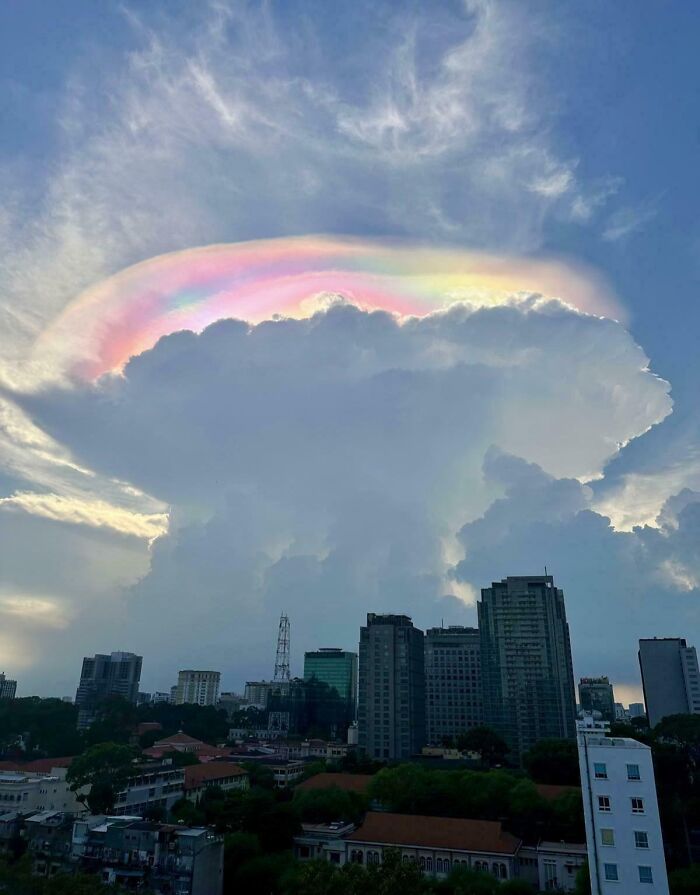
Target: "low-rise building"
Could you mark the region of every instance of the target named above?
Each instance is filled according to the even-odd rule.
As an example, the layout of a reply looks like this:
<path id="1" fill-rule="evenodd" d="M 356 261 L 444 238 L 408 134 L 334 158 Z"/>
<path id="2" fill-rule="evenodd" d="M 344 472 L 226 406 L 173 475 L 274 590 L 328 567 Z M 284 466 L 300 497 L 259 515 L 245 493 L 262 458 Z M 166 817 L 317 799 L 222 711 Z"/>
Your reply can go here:
<path id="1" fill-rule="evenodd" d="M 15 857 L 19 853 L 21 841 L 21 834 L 23 827 L 23 815 L 15 810 L 5 811 L 0 809 L 0 856 Z"/>
<path id="2" fill-rule="evenodd" d="M 357 829 L 342 838 L 346 847 L 339 863 L 351 862 L 365 865 L 382 862 L 384 849 L 398 849 L 404 862 L 416 863 L 427 876 L 438 879 L 447 877 L 454 868 L 459 866 L 490 873 L 499 880 L 508 880 L 517 876 L 517 854 L 522 841 L 503 830 L 500 822 L 454 818 L 409 815 L 370 811 Z"/>
<path id="3" fill-rule="evenodd" d="M 171 763 L 145 762 L 135 766 L 133 774 L 124 790 L 120 791 L 117 795 L 114 811 L 114 815 L 126 815 L 142 817 L 158 810 L 168 812 L 178 800 L 184 797 L 184 786 L 185 778 L 184 769 L 175 767 Z"/>
<path id="4" fill-rule="evenodd" d="M 231 762 L 215 762 L 184 767 L 185 777 L 184 791 L 186 799 L 197 803 L 208 787 L 216 787 L 225 792 L 232 790 L 247 790 L 250 785 L 248 772 L 239 765 Z"/>
<path id="5" fill-rule="evenodd" d="M 66 812 L 48 811 L 34 814 L 25 819 L 25 834 L 33 876 L 50 877 L 70 870 L 72 837 L 74 815 Z"/>
<path id="6" fill-rule="evenodd" d="M 0 770 L 0 810 L 13 810 L 26 815 L 36 812 L 51 811 L 59 811 L 79 813 L 85 810 L 83 805 L 79 802 L 76 794 L 70 790 L 66 777 L 66 768 L 55 768 L 49 773 L 34 773 L 21 770 Z"/>
<path id="7" fill-rule="evenodd" d="M 145 821 L 138 817 L 90 816 L 75 820 L 72 815 L 58 812 L 47 812 L 26 819 L 26 837 L 34 875 L 50 876 L 80 872 L 94 873 L 104 883 L 121 885 L 128 890 L 146 890 L 157 895 L 221 895 L 223 880 L 223 839 L 205 828 L 191 828 Z"/>
<path id="8" fill-rule="evenodd" d="M 190 753 L 196 755 L 200 761 L 207 761 L 229 757 L 233 751 L 228 747 L 219 747 L 210 745 L 186 734 L 182 731 L 154 742 L 153 746 L 143 750 L 144 754 L 153 759 L 161 758 L 171 752 Z"/>
<path id="9" fill-rule="evenodd" d="M 586 862 L 587 852 L 586 845 L 581 843 L 552 842 L 542 841 L 536 846 L 522 846 L 517 855 L 518 877 L 530 883 L 537 891 L 575 892 L 577 872 Z"/>
<path id="10" fill-rule="evenodd" d="M 340 821 L 329 823 L 302 823 L 302 833 L 294 837 L 294 855 L 299 860 L 324 860 L 337 864 L 344 863 L 346 847 L 343 837 L 353 832 L 355 828 L 355 824 Z"/>

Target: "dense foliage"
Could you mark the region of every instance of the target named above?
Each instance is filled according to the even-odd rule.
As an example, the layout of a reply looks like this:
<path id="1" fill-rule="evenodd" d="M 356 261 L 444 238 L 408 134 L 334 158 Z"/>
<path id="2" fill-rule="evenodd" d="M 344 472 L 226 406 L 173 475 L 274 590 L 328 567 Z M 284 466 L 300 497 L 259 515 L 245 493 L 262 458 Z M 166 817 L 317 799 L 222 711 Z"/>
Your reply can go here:
<path id="1" fill-rule="evenodd" d="M 565 792 L 555 799 L 549 801 L 540 795 L 532 781 L 515 772 L 502 770 L 476 771 L 462 769 L 453 771 L 433 770 L 417 764 L 405 764 L 379 771 L 370 784 L 369 795 L 391 811 L 406 813 L 498 820 L 507 817 L 507 827 L 514 833 L 530 841 L 542 838 L 558 840 L 583 841 L 584 833 L 581 797 L 579 791 Z"/>
<path id="2" fill-rule="evenodd" d="M 77 717 L 77 710 L 75 706 L 58 699 L 41 699 L 37 697 L 29 697 L 10 700 L 0 700 L 0 756 L 11 759 L 26 757 L 34 758 L 68 756 L 78 754 L 84 746 L 83 737 L 76 731 Z M 16 744 L 21 736 L 26 749 L 20 749 Z"/>

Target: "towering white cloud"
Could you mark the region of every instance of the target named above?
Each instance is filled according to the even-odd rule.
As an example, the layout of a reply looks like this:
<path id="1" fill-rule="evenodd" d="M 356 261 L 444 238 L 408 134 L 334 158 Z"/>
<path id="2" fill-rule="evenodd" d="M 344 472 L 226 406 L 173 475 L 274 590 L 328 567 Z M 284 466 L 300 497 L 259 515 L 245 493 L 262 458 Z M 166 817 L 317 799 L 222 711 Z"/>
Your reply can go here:
<path id="1" fill-rule="evenodd" d="M 293 617 L 297 649 L 327 640 L 351 646 L 364 611 L 387 608 L 411 612 L 422 625 L 467 616 L 463 597 L 491 576 L 530 568 L 538 553 L 520 556 L 506 552 L 476 575 L 450 573 L 456 533 L 510 487 L 506 460 L 493 460 L 493 445 L 539 467 L 549 470 L 552 494 L 542 492 L 538 471 L 517 511 L 533 523 L 541 516 L 552 524 L 588 507 L 591 489 L 577 481 L 598 475 L 618 446 L 660 420 L 671 410 L 667 385 L 648 371 L 646 358 L 621 325 L 575 312 L 559 304 L 521 296 L 505 307 L 475 309 L 459 304 L 446 311 L 401 322 L 385 312 L 369 313 L 338 303 L 308 319 L 271 321 L 254 326 L 223 320 L 198 335 L 186 332 L 167 337 L 128 364 L 122 377 L 105 377 L 93 386 L 49 391 L 21 399 L 26 412 L 82 463 L 106 479 L 127 481 L 170 507 L 170 533 L 155 542 L 150 570 L 125 598 L 123 624 L 131 648 L 144 651 L 164 675 L 174 656 L 221 665 L 236 675 L 267 672 L 265 651 L 276 614 L 283 608 Z M 492 526 L 498 503 L 474 526 Z"/>

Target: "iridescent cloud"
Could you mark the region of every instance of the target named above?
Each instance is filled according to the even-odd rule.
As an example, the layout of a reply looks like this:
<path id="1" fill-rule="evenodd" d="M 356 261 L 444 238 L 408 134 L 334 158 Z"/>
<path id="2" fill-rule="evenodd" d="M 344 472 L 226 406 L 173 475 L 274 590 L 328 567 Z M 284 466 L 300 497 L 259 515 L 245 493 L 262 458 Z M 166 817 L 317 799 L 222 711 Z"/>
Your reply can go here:
<path id="1" fill-rule="evenodd" d="M 308 236 L 199 247 L 159 256 L 133 266 L 81 293 L 41 334 L 34 345 L 30 364 L 41 378 L 57 373 L 93 379 L 108 371 L 121 369 L 130 357 L 151 347 L 160 337 L 183 329 L 199 331 L 220 318 L 233 317 L 255 323 L 278 316 L 298 318 L 309 316 L 322 307 L 330 293 L 366 309 L 381 309 L 401 315 L 421 316 L 462 300 L 481 307 L 504 304 L 523 292 L 556 297 L 583 312 L 620 319 L 625 315 L 617 300 L 595 274 L 559 260 L 538 260 L 378 241 L 316 236 Z"/>

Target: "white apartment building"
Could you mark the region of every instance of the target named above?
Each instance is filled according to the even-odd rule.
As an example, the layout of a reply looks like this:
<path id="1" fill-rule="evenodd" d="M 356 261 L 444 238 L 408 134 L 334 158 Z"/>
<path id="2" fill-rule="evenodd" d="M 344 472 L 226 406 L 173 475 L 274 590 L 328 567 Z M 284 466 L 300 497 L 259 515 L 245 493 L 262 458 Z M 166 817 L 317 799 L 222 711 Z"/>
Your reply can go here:
<path id="1" fill-rule="evenodd" d="M 608 736 L 605 724 L 588 716 L 577 725 L 579 758 L 592 895 L 638 895 L 642 893 L 668 895 L 669 891 L 651 753 L 649 747 L 633 739 Z"/>
<path id="2" fill-rule="evenodd" d="M 191 703 L 203 706 L 216 705 L 219 699 L 220 673 L 215 671 L 191 670 L 183 670 L 179 672 L 175 701 L 177 705 Z"/>

